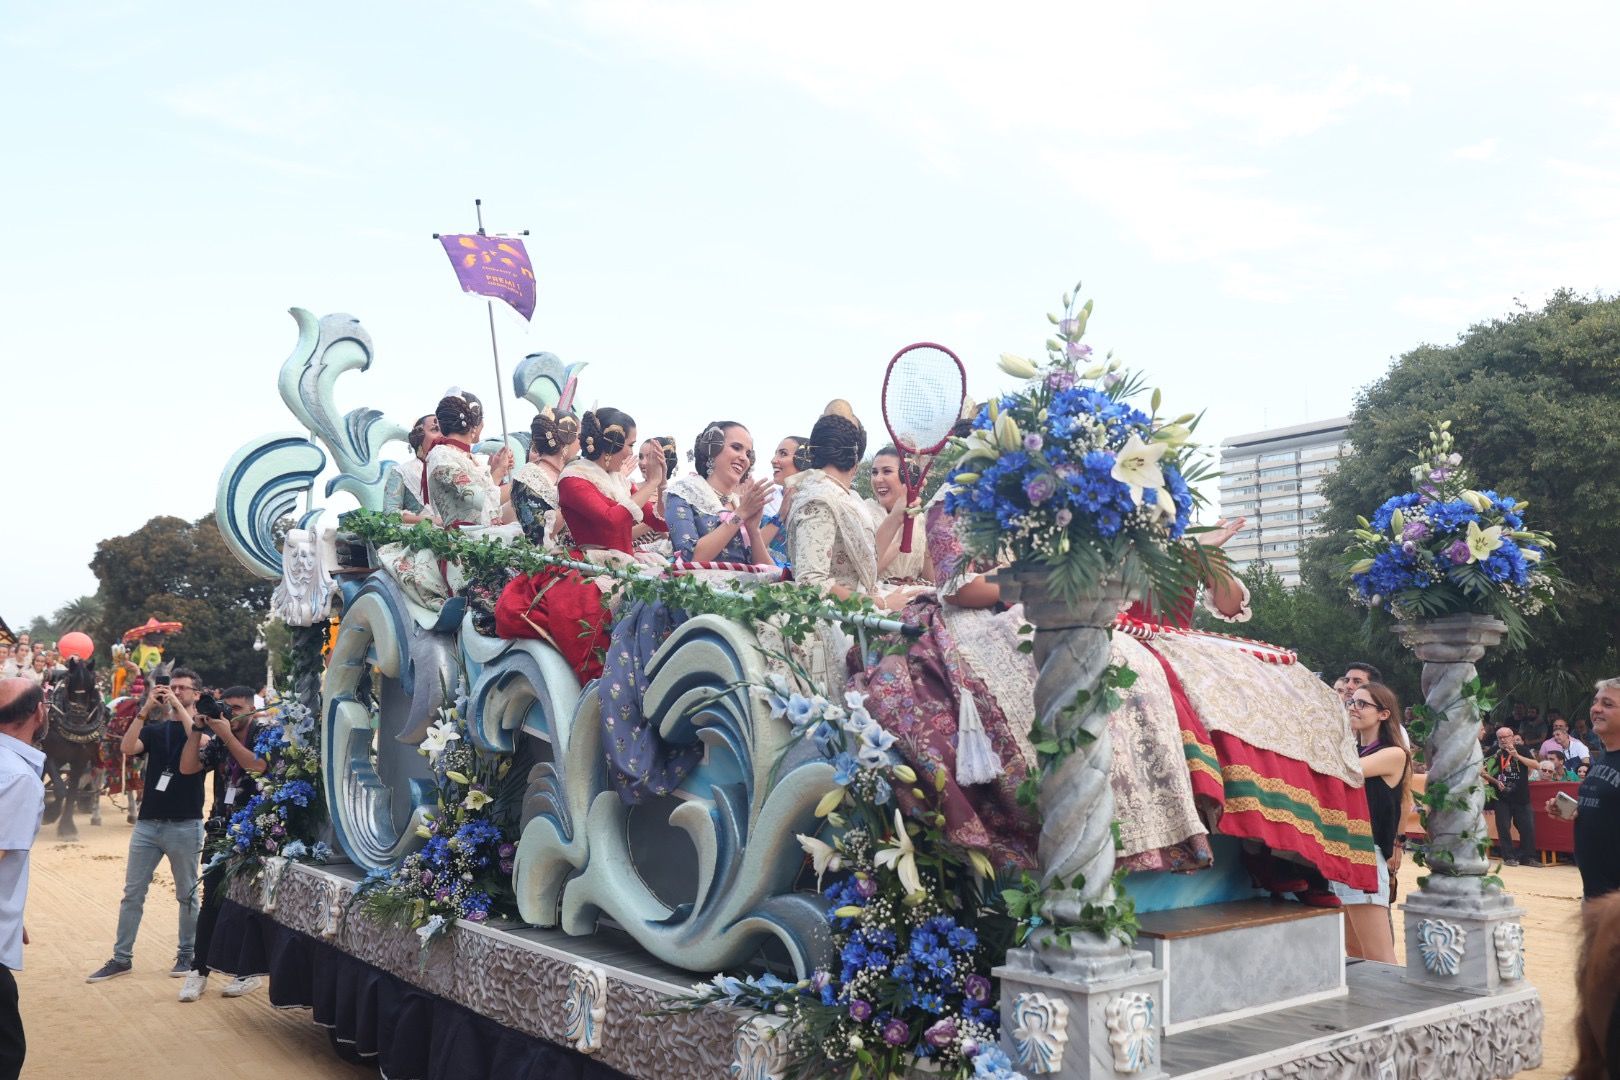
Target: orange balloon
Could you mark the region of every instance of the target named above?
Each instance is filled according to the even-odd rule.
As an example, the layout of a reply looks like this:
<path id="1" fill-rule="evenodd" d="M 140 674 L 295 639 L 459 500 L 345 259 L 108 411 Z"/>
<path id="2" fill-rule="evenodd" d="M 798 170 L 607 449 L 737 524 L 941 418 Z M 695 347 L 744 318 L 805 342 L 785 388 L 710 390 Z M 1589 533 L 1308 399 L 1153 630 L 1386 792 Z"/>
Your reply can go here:
<path id="1" fill-rule="evenodd" d="M 57 643 L 57 650 L 64 657 L 73 657 L 83 660 L 88 660 L 94 652 L 94 646 L 90 637 L 82 632 L 75 631 L 64 635 Z"/>

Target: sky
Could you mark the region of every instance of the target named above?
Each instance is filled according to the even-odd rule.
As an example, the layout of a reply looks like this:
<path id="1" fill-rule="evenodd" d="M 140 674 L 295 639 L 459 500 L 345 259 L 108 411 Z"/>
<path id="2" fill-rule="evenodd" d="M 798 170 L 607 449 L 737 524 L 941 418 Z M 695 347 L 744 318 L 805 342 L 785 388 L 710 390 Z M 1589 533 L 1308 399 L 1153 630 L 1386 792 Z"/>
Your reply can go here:
<path id="1" fill-rule="evenodd" d="M 1611 4 L 1238 5 L 865 3 L 775 4 L 664 0 L 269 5 L 7 2 L 0 14 L 0 199 L 9 220 L 0 271 L 0 370 L 13 496 L 0 551 L 0 615 L 14 626 L 96 588 L 88 563 L 99 540 L 133 531 L 153 515 L 203 516 L 230 453 L 260 433 L 297 430 L 274 385 L 296 336 L 288 307 L 357 315 L 375 342 L 375 363 L 338 384 L 342 407 L 373 406 L 407 425 L 453 383 L 495 397 L 484 302 L 461 293 L 433 232 L 472 231 L 475 196 L 492 231 L 527 230 L 540 296 L 532 325 L 503 310 L 498 330 L 507 376 L 523 353 L 544 350 L 583 363 L 580 403 L 614 405 L 683 445 L 713 418 L 745 422 L 764 453 L 784 434 L 806 432 L 827 399 L 844 396 L 876 431 L 883 366 L 903 344 L 939 340 L 962 355 L 975 398 L 1010 386 L 995 357 L 1039 353 L 1060 294 L 1079 280 L 1096 305 L 1086 340 L 1146 372 L 1170 412 L 1207 410 L 1202 441 L 1344 413 L 1396 355 L 1565 288 L 1612 293 L 1620 281 L 1620 9 Z M 508 400 L 513 426 L 526 426 L 532 410 Z"/>

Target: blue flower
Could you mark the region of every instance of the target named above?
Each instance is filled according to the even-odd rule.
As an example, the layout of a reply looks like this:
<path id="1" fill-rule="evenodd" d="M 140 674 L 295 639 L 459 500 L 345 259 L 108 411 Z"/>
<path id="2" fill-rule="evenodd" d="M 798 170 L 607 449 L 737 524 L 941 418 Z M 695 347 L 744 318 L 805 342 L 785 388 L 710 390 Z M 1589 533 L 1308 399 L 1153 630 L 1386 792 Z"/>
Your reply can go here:
<path id="1" fill-rule="evenodd" d="M 855 757 L 846 750 L 838 754 L 833 763 L 835 769 L 834 782 L 840 786 L 848 786 L 856 777 L 859 771 L 859 767 Z"/>
<path id="2" fill-rule="evenodd" d="M 1387 531 L 1391 523 L 1393 512 L 1397 509 L 1405 510 L 1417 506 L 1421 497 L 1418 493 L 1407 493 L 1392 498 L 1383 503 L 1374 513 L 1370 519 L 1372 530 L 1381 533 Z"/>

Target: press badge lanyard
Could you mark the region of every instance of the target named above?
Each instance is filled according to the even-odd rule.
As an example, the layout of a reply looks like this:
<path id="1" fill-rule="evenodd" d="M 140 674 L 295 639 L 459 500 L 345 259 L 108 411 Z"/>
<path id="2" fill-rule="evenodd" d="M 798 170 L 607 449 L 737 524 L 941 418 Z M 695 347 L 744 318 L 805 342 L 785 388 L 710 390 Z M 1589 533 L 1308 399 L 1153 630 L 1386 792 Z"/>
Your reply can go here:
<path id="1" fill-rule="evenodd" d="M 172 768 L 165 768 L 154 785 L 154 789 L 158 792 L 165 792 L 174 775 Z M 167 720 L 164 729 L 165 735 L 164 755 L 163 759 L 166 766 L 171 756 L 173 738 L 167 727 Z"/>

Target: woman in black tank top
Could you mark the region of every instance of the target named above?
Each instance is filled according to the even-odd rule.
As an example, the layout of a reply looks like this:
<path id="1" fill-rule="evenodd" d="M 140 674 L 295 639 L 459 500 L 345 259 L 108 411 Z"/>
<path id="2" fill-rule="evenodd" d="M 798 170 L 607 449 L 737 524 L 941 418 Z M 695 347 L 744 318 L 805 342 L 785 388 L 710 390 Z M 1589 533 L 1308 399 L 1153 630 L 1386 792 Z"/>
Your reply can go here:
<path id="1" fill-rule="evenodd" d="M 1352 730 L 1357 739 L 1373 838 L 1381 864 L 1380 879 L 1386 889 L 1382 895 L 1347 899 L 1345 906 L 1347 954 L 1392 964 L 1396 962 L 1392 929 L 1388 914 L 1387 877 L 1394 856 L 1409 765 L 1405 738 L 1399 727 L 1400 705 L 1396 694 L 1382 683 L 1371 683 L 1354 691 L 1347 702 Z"/>

